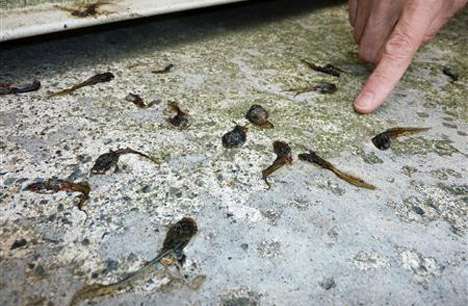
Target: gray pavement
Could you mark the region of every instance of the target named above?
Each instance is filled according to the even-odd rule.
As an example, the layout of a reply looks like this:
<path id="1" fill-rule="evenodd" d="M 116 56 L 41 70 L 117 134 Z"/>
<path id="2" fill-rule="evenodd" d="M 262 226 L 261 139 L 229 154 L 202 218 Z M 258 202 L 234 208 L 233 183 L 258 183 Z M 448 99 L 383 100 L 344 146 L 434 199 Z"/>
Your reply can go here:
<path id="1" fill-rule="evenodd" d="M 468 12 L 463 12 L 432 43 L 422 49 L 396 91 L 379 111 L 364 117 L 352 111 L 352 101 L 371 69 L 358 61 L 345 6 L 316 1 L 262 1 L 163 17 L 64 36 L 0 46 L 0 81 L 26 82 L 37 77 L 43 84 L 40 92 L 0 97 L 1 156 L 0 176 L 0 305 L 67 305 L 75 292 L 86 284 L 115 282 L 156 256 L 169 225 L 188 215 L 197 220 L 199 232 L 186 249 L 187 260 L 181 272 L 189 279 L 206 274 L 206 280 L 197 291 L 161 276 L 113 296 L 82 302 L 97 305 L 468 305 L 467 229 L 468 195 L 467 168 L 468 136 Z M 270 111 L 274 130 L 263 130 L 250 125 L 245 146 L 227 151 L 221 144 L 221 136 L 240 122 L 251 104 L 261 104 Z M 37 194 L 24 190 L 32 181 L 54 177 L 89 182 L 92 190 L 84 212 L 77 209 L 76 193 Z M 296 159 L 309 147 L 346 171 L 360 176 L 378 187 L 374 192 L 349 185 L 329 172 Z M 101 176 L 88 175 L 95 159 L 104 152 L 128 146 L 151 155 L 157 164 L 135 155 L 121 156 L 118 171 Z M 296 161 L 271 176 L 272 189 L 267 189 L 260 172 L 275 160 L 271 142 L 282 139 L 290 144 Z M 394 126 L 432 127 L 430 131 L 395 141 L 388 151 L 378 151 L 369 140 L 376 134 Z M 81 89 L 68 96 L 48 98 L 48 92 L 59 90 L 108 70 L 117 77 L 111 82 Z M 188 130 L 178 130 L 167 123 L 167 103 L 174 100 L 191 115 L 192 125 Z M 296 96 L 287 90 L 323 81 L 336 82 L 339 91 L 329 96 L 311 92 Z M 332 63 L 346 71 L 339 79 L 309 70 L 299 60 L 304 59 L 320 64 Z M 131 92 L 140 94 L 146 101 L 157 101 L 152 107 L 142 110 L 124 99 Z M 461 76 L 455 83 L 442 73 L 442 66 L 452 66 Z M 172 62 L 176 67 L 168 74 L 150 73 Z M 12 249 L 13 243 L 26 239 L 26 244 Z"/>

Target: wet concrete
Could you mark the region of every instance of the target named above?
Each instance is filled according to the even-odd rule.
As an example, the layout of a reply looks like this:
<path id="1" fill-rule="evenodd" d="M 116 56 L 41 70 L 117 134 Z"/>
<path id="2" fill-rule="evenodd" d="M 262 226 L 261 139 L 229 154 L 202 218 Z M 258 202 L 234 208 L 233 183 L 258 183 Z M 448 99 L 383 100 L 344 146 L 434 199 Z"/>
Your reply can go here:
<path id="1" fill-rule="evenodd" d="M 364 116 L 353 113 L 352 101 L 370 70 L 358 61 L 344 5 L 305 1 L 289 2 L 258 2 L 156 18 L 149 21 L 16 45 L 4 45 L 0 52 L 2 82 L 25 82 L 37 77 L 44 87 L 36 93 L 0 97 L 1 157 L 0 174 L 0 305 L 67 305 L 75 291 L 86 284 L 117 281 L 155 256 L 162 243 L 168 224 L 190 215 L 198 221 L 199 233 L 186 249 L 187 261 L 182 271 L 189 279 L 201 274 L 208 276 L 202 287 L 195 291 L 183 286 L 166 286 L 158 279 L 116 296 L 92 301 L 98 305 L 281 305 L 294 301 L 296 305 L 381 305 L 467 305 L 467 188 L 468 78 L 466 12 L 455 19 L 431 44 L 423 48 L 392 97 L 374 115 Z M 275 159 L 271 144 L 275 139 L 289 142 L 295 155 L 310 147 L 344 169 L 378 186 L 376 192 L 360 189 L 341 181 L 329 172 L 299 161 L 280 170 L 271 177 L 272 188 L 267 190 L 260 173 Z M 89 181 L 92 189 L 85 214 L 77 209 L 75 193 L 40 195 L 23 190 L 32 180 L 55 177 Z M 245 124 L 244 114 L 252 104 L 260 104 L 269 110 L 274 129 L 264 130 L 250 126 L 245 146 L 229 151 L 221 146 L 221 136 L 233 127 L 233 121 Z M 102 176 L 89 176 L 93 161 L 103 152 L 129 146 L 151 155 L 157 164 L 135 155 L 121 156 L 118 172 Z M 373 135 L 393 126 L 432 127 L 431 131 L 396 141 L 389 151 L 378 151 L 369 140 Z M 69 96 L 47 98 L 48 92 L 59 90 L 107 70 L 117 75 L 112 82 L 81 89 Z M 176 101 L 191 115 L 192 124 L 188 130 L 175 129 L 168 122 L 167 102 Z M 339 91 L 331 96 L 312 93 L 296 96 L 287 90 L 320 81 L 336 82 Z M 310 71 L 299 61 L 304 58 L 319 64 L 333 63 L 347 72 L 338 79 Z M 147 102 L 161 100 L 149 109 L 140 109 L 124 99 L 131 92 L 140 94 Z M 444 65 L 454 66 L 462 77 L 455 83 L 441 72 Z M 172 62 L 176 66 L 170 73 L 157 75 L 150 73 Z"/>

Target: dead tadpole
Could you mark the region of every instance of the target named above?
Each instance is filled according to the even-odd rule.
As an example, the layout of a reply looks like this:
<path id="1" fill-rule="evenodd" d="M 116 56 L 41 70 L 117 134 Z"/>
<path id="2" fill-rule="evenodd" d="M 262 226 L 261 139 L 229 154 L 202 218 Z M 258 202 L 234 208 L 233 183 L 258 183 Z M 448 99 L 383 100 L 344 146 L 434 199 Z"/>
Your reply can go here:
<path id="1" fill-rule="evenodd" d="M 101 12 L 98 11 L 99 7 L 104 5 L 111 4 L 110 2 L 104 1 L 98 1 L 94 3 L 80 5 L 80 6 L 76 8 L 72 8 L 60 6 L 55 6 L 58 8 L 65 11 L 70 12 L 72 16 L 83 18 L 97 15 Z"/>
<path id="2" fill-rule="evenodd" d="M 245 116 L 246 119 L 253 124 L 262 128 L 270 129 L 274 127 L 272 123 L 268 121 L 269 115 L 268 111 L 261 106 L 259 105 L 252 105 L 248 111 Z"/>
<path id="3" fill-rule="evenodd" d="M 140 108 L 148 108 L 154 105 L 156 102 L 154 101 L 147 104 L 144 103 L 143 99 L 139 95 L 131 93 L 129 93 L 125 99 L 126 101 L 131 102 Z"/>
<path id="4" fill-rule="evenodd" d="M 236 148 L 241 146 L 246 142 L 248 129 L 247 126 L 241 126 L 235 123 L 236 124 L 234 128 L 230 131 L 226 133 L 222 136 L 222 143 L 225 148 Z"/>
<path id="5" fill-rule="evenodd" d="M 153 70 L 152 73 L 155 74 L 165 74 L 171 71 L 175 66 L 172 63 L 167 65 L 163 68 L 158 70 Z"/>
<path id="6" fill-rule="evenodd" d="M 398 137 L 417 133 L 426 131 L 431 128 L 425 128 L 403 127 L 395 127 L 397 128 L 392 128 L 385 131 L 377 135 L 372 138 L 372 142 L 378 149 L 382 150 L 386 150 L 390 148 L 392 139 L 396 139 Z"/>
<path id="7" fill-rule="evenodd" d="M 0 83 L 0 95 L 4 95 L 15 94 L 25 93 L 39 90 L 41 86 L 41 85 L 40 81 L 36 80 L 35 80 L 31 83 L 24 84 L 18 85 L 12 84 Z"/>
<path id="8" fill-rule="evenodd" d="M 377 187 L 366 182 L 360 178 L 354 176 L 338 169 L 332 164 L 319 156 L 313 151 L 309 150 L 309 153 L 298 154 L 298 158 L 301 160 L 316 164 L 323 168 L 331 171 L 337 176 L 347 182 L 351 184 L 359 187 L 368 189 L 373 190 Z"/>
<path id="9" fill-rule="evenodd" d="M 199 275 L 189 282 L 182 275 L 176 276 L 171 274 L 168 270 L 169 266 L 175 266 L 179 269 L 177 274 L 181 274 L 180 270 L 185 260 L 184 249 L 199 229 L 194 219 L 188 217 L 184 217 L 174 225 L 170 226 L 162 247 L 159 253 L 156 257 L 139 269 L 118 282 L 106 285 L 100 284 L 85 286 L 75 293 L 70 303 L 70 306 L 76 305 L 83 300 L 88 300 L 100 297 L 109 296 L 116 294 L 123 290 L 135 288 L 138 284 L 138 282 L 145 281 L 160 274 L 170 278 L 170 281 L 181 281 L 189 287 L 196 290 L 201 284 L 200 280 L 206 279 L 203 275 Z"/>
<path id="10" fill-rule="evenodd" d="M 455 71 L 453 67 L 445 66 L 444 66 L 442 70 L 443 73 L 450 78 L 452 82 L 454 82 L 458 81 L 459 77 L 459 76 L 458 72 Z"/>
<path id="11" fill-rule="evenodd" d="M 288 91 L 295 92 L 295 96 L 297 96 L 304 93 L 311 92 L 317 92 L 321 94 L 332 94 L 336 92 L 337 91 L 337 87 L 335 84 L 327 82 L 320 82 L 320 83 L 308 86 L 301 88 L 291 89 Z"/>
<path id="12" fill-rule="evenodd" d="M 105 72 L 107 73 L 98 74 L 90 78 L 83 82 L 73 86 L 70 88 L 54 93 L 50 94 L 49 97 L 59 96 L 69 94 L 83 87 L 95 85 L 101 83 L 109 82 L 115 78 L 115 76 L 110 72 Z"/>
<path id="13" fill-rule="evenodd" d="M 289 146 L 286 142 L 278 141 L 273 142 L 273 148 L 274 152 L 277 156 L 275 160 L 271 166 L 262 171 L 262 177 L 268 187 L 268 189 L 271 188 L 271 184 L 268 182 L 267 178 L 276 171 L 285 165 L 291 164 L 293 160 L 291 152 L 291 148 Z"/>
<path id="14" fill-rule="evenodd" d="M 134 150 L 130 148 L 123 149 L 119 149 L 115 151 L 110 150 L 110 152 L 100 155 L 95 162 L 95 163 L 91 169 L 91 173 L 99 175 L 104 174 L 113 167 L 116 170 L 118 170 L 118 166 L 117 164 L 119 159 L 121 155 L 130 154 L 134 154 L 139 155 L 148 159 L 154 162 L 154 160 L 149 156 L 143 153 Z"/>
<path id="15" fill-rule="evenodd" d="M 341 73 L 343 73 L 345 72 L 341 69 L 336 67 L 331 64 L 328 64 L 324 66 L 319 66 L 315 64 L 311 63 L 306 60 L 301 60 L 303 63 L 313 70 L 319 72 L 331 75 L 335 77 L 340 77 Z"/>
<path id="16" fill-rule="evenodd" d="M 185 262 L 185 255 L 183 254 L 183 250 L 187 245 L 190 241 L 193 236 L 197 233 L 198 229 L 196 222 L 191 218 L 185 217 L 175 224 L 170 226 L 165 238 L 162 249 L 161 249 L 160 253 L 164 253 L 168 251 L 174 251 L 176 258 L 181 265 Z"/>
<path id="17" fill-rule="evenodd" d="M 168 122 L 172 124 L 172 125 L 181 129 L 185 129 L 189 127 L 190 125 L 190 118 L 189 114 L 181 110 L 179 106 L 176 102 L 171 102 L 170 104 L 169 102 L 169 107 L 170 111 L 175 112 L 175 115 L 169 118 Z"/>
<path id="18" fill-rule="evenodd" d="M 83 210 L 84 203 L 89 199 L 90 187 L 89 183 L 83 182 L 75 183 L 70 181 L 54 178 L 52 178 L 47 180 L 30 184 L 24 189 L 36 193 L 45 194 L 49 194 L 56 193 L 61 191 L 68 192 L 80 192 L 81 194 L 79 197 L 80 200 L 78 204 L 78 209 Z"/>

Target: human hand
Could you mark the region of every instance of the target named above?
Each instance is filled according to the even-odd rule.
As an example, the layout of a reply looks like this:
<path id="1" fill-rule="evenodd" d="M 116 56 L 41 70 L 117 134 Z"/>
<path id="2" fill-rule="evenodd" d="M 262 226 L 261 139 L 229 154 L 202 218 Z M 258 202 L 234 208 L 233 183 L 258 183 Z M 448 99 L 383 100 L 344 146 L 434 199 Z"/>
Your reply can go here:
<path id="1" fill-rule="evenodd" d="M 419 47 L 432 39 L 454 14 L 465 6 L 468 0 L 349 0 L 349 14 L 355 40 L 359 45 L 359 55 L 364 61 L 376 64 L 375 69 L 365 84 L 354 103 L 355 110 L 361 113 L 371 113 L 384 103 L 385 98 L 389 95 L 406 71 Z"/>

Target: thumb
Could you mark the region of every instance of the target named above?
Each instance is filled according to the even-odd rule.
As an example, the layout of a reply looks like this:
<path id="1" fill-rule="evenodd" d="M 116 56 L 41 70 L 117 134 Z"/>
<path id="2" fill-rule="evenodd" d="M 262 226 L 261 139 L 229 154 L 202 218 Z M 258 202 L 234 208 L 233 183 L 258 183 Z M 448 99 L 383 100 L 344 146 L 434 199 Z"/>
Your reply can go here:
<path id="1" fill-rule="evenodd" d="M 401 18 L 383 49 L 382 56 L 375 69 L 362 89 L 359 95 L 354 102 L 354 107 L 357 112 L 364 113 L 371 113 L 384 103 L 385 99 L 392 91 L 404 74 L 410 64 L 417 50 L 423 41 L 427 30 L 430 26 L 437 10 L 431 10 L 424 6 L 424 1 L 414 1 L 412 5 L 405 9 Z"/>

